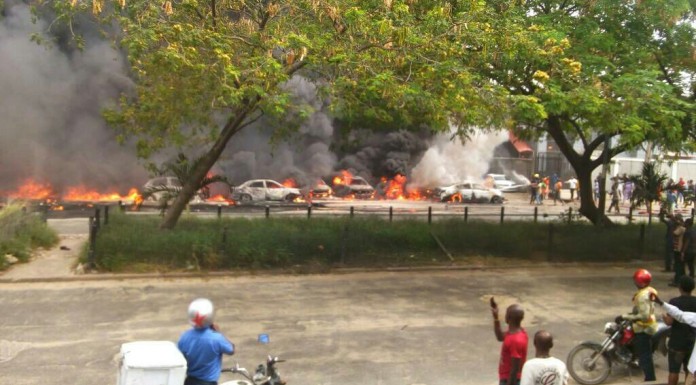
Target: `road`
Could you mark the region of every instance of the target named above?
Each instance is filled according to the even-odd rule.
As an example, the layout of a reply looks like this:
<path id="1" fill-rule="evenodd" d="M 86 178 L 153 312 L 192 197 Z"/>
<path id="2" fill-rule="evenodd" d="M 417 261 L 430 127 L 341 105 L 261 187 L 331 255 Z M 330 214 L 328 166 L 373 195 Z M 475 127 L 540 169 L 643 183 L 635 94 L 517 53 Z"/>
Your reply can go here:
<path id="1" fill-rule="evenodd" d="M 493 294 L 502 308 L 516 301 L 527 309 L 523 324 L 531 335 L 541 328 L 551 331 L 557 339 L 552 354 L 564 359 L 571 348 L 580 341 L 601 339 L 603 324 L 629 309 L 633 287 L 631 277 L 639 262 L 628 266 L 544 266 L 487 270 L 379 272 L 300 276 L 253 276 L 177 279 L 135 279 L 38 283 L 0 283 L 0 383 L 18 385 L 70 384 L 74 385 L 115 384 L 117 379 L 117 356 L 121 343 L 140 340 L 175 340 L 186 327 L 186 307 L 195 297 L 208 297 L 217 305 L 217 324 L 237 345 L 238 354 L 224 362 L 254 368 L 269 353 L 288 359 L 280 368 L 289 384 L 353 385 L 364 384 L 394 385 L 413 384 L 442 385 L 460 384 L 495 385 L 500 345 L 493 335 L 488 299 Z M 642 382 L 641 374 L 622 367 L 610 378 L 610 382 Z M 666 299 L 676 295 L 675 290 L 667 287 L 668 273 L 655 273 L 655 285 Z M 658 360 L 658 381 L 666 382 L 666 360 Z M 270 344 L 262 345 L 256 342 L 259 333 L 269 333 Z M 657 272 L 658 266 L 646 265 Z"/>

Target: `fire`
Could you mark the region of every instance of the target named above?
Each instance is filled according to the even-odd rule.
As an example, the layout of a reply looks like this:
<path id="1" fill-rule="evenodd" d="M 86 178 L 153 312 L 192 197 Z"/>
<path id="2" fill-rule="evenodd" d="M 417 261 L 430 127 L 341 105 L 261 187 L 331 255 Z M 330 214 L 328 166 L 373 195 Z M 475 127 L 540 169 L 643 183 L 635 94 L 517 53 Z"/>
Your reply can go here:
<path id="1" fill-rule="evenodd" d="M 334 177 L 333 181 L 333 185 L 349 185 L 353 179 L 353 175 L 349 172 L 345 170 L 342 170 L 340 176 L 338 176 Z"/>
<path id="2" fill-rule="evenodd" d="M 67 188 L 63 194 L 58 194 L 50 184 L 38 182 L 28 179 L 14 191 L 3 193 L 12 199 L 40 200 L 48 202 L 53 202 L 60 200 L 65 202 L 70 201 L 117 202 L 117 201 L 132 202 L 136 203 L 142 199 L 136 188 L 131 188 L 126 196 L 115 192 L 104 193 L 89 189 L 84 186 L 75 186 Z"/>
<path id="3" fill-rule="evenodd" d="M 234 200 L 227 198 L 221 194 L 217 194 L 205 200 L 206 202 L 213 203 L 223 203 L 229 205 L 235 205 L 236 203 Z"/>
<path id="4" fill-rule="evenodd" d="M 385 199 L 398 200 L 423 200 L 427 199 L 421 192 L 416 189 L 411 189 L 407 188 L 407 177 L 402 174 L 398 174 L 392 179 L 388 179 L 385 177 L 381 178 L 380 186 L 383 192 Z"/>
<path id="5" fill-rule="evenodd" d="M 107 193 L 102 193 L 89 189 L 84 186 L 69 187 L 66 192 L 62 197 L 62 201 L 88 201 L 111 202 L 123 201 L 136 202 L 142 199 L 137 189 L 133 188 L 129 190 L 128 194 L 123 196 L 115 192 Z"/>
<path id="6" fill-rule="evenodd" d="M 297 188 L 298 186 L 296 182 L 293 178 L 286 178 L 281 184 L 286 187 L 293 188 Z"/>
<path id="7" fill-rule="evenodd" d="M 7 196 L 14 199 L 44 200 L 50 199 L 55 196 L 52 187 L 48 184 L 41 183 L 28 179 L 14 191 L 6 193 Z"/>

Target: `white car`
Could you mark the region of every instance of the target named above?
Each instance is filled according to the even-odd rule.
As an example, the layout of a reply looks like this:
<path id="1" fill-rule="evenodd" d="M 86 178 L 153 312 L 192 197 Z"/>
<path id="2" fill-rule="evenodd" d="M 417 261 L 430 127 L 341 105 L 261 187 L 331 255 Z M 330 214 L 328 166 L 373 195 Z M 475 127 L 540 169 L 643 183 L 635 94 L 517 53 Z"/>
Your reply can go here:
<path id="1" fill-rule="evenodd" d="M 518 187 L 514 181 L 507 179 L 506 174 L 494 174 L 490 173 L 486 174 L 484 184 L 489 187 L 497 189 L 503 191 L 515 191 Z"/>
<path id="2" fill-rule="evenodd" d="M 243 202 L 258 201 L 286 201 L 291 202 L 302 195 L 299 189 L 285 186 L 276 181 L 268 179 L 248 180 L 241 185 L 232 188 L 232 200 Z"/>
<path id="3" fill-rule="evenodd" d="M 174 198 L 182 189 L 182 185 L 178 178 L 171 176 L 162 176 L 158 177 L 155 177 L 149 180 L 144 184 L 141 192 L 144 196 L 144 202 L 149 203 L 154 203 L 163 204 L 166 197 L 167 202 L 171 202 Z M 206 198 L 201 190 L 191 198 L 191 203 L 197 203 L 202 201 Z"/>
<path id="4" fill-rule="evenodd" d="M 444 187 L 437 188 L 435 192 L 441 201 L 446 202 L 472 202 L 495 203 L 502 203 L 504 199 L 503 194 L 500 190 L 493 188 L 489 188 L 480 183 L 467 181 L 464 182 Z"/>
<path id="5" fill-rule="evenodd" d="M 347 185 L 343 179 L 334 180 L 333 190 L 335 195 L 338 197 L 353 197 L 359 199 L 373 199 L 376 190 L 363 178 L 358 176 L 351 176 Z"/>

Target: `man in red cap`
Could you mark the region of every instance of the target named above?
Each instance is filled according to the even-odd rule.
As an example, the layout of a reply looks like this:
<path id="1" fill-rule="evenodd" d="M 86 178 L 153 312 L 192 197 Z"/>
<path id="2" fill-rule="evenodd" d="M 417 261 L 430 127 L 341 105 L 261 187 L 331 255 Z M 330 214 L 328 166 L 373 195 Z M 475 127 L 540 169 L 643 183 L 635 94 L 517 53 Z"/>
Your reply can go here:
<path id="1" fill-rule="evenodd" d="M 618 316 L 616 321 L 629 320 L 633 322 L 632 326 L 635 333 L 634 343 L 637 351 L 640 367 L 644 373 L 644 381 L 656 381 L 653 359 L 652 355 L 651 338 L 657 330 L 658 324 L 654 312 L 654 305 L 651 299 L 651 294 L 656 295 L 657 291 L 650 286 L 652 276 L 649 271 L 645 269 L 638 269 L 633 276 L 634 283 L 638 290 L 633 297 L 633 308 L 632 312 Z"/>

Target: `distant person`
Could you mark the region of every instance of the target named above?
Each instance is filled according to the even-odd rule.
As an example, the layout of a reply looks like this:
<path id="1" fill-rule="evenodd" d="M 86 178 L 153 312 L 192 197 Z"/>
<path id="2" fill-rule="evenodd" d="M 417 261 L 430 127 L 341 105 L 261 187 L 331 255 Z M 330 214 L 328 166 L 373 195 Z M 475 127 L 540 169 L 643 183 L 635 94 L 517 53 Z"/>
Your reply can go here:
<path id="1" fill-rule="evenodd" d="M 670 286 L 677 286 L 680 278 L 685 275 L 685 271 L 683 247 L 684 235 L 686 231 L 682 215 L 677 213 L 674 217 L 675 225 L 672 235 L 673 243 L 673 266 L 675 274 L 673 280 L 670 284 Z"/>
<path id="2" fill-rule="evenodd" d="M 503 333 L 498 316 L 498 306 L 492 297 L 490 301 L 491 307 L 491 311 L 494 322 L 494 332 L 498 341 L 502 342 L 498 373 L 500 385 L 519 385 L 522 369 L 526 361 L 528 342 L 528 337 L 526 331 L 522 328 L 521 324 L 524 317 L 524 310 L 520 305 L 516 304 L 511 305 L 507 308 L 505 316 L 505 321 L 508 326 L 508 330 Z"/>
<path id="3" fill-rule="evenodd" d="M 619 185 L 617 180 L 614 180 L 612 184 L 610 193 L 611 199 L 611 203 L 608 209 L 607 208 L 607 212 L 610 212 L 613 207 L 618 215 L 620 212 L 619 204 L 620 202 L 619 189 Z"/>
<path id="4" fill-rule="evenodd" d="M 188 318 L 192 328 L 182 334 L 178 342 L 178 347 L 187 361 L 187 374 L 184 385 L 216 385 L 222 369 L 222 354 L 232 355 L 235 351 L 234 346 L 218 329 L 214 322 L 214 309 L 211 300 L 200 298 L 191 302 L 188 309 Z"/>
<path id="5" fill-rule="evenodd" d="M 654 307 L 651 301 L 651 294 L 657 294 L 656 290 L 650 286 L 652 277 L 649 271 L 645 269 L 638 269 L 633 276 L 633 280 L 637 290 L 633 296 L 632 302 L 633 306 L 632 312 L 621 315 L 616 318 L 617 323 L 626 320 L 632 321 L 632 326 L 635 334 L 634 343 L 639 362 L 639 366 L 644 374 L 644 381 L 655 381 L 656 379 L 652 353 L 651 338 L 656 333 L 658 324 L 654 312 Z"/>
<path id="6" fill-rule="evenodd" d="M 665 242 L 664 265 L 664 272 L 668 272 L 672 271 L 672 267 L 674 254 L 673 243 L 673 232 L 676 226 L 676 222 L 675 218 L 672 213 L 668 212 L 665 210 L 661 210 L 659 216 L 660 221 L 666 225 Z"/>
<path id="7" fill-rule="evenodd" d="M 534 335 L 535 357 L 525 362 L 522 371 L 520 385 L 567 385 L 569 376 L 565 363 L 561 360 L 551 356 L 550 351 L 553 346 L 553 337 L 548 331 L 540 330 Z"/>
<path id="8" fill-rule="evenodd" d="M 685 222 L 686 231 L 685 231 L 684 235 L 682 252 L 684 256 L 684 263 L 688 271 L 688 275 L 692 278 L 694 278 L 694 260 L 696 256 L 696 229 L 693 225 L 693 218 L 687 218 Z"/>
<path id="9" fill-rule="evenodd" d="M 691 353 L 694 347 L 695 337 L 691 327 L 676 320 L 667 314 L 664 318 L 665 323 L 671 326 L 670 335 L 668 342 L 668 368 L 669 372 L 668 381 L 668 385 L 677 385 L 681 369 L 688 373 L 687 368 Z M 683 276 L 679 282 L 679 291 L 680 295 L 671 299 L 669 303 L 674 306 L 685 312 L 696 312 L 696 297 L 691 296 L 694 289 L 694 281 L 691 277 Z"/>
<path id="10" fill-rule="evenodd" d="M 534 174 L 530 182 L 529 189 L 530 187 L 530 204 L 536 204 L 539 198 L 538 197 L 539 185 L 540 181 L 539 174 Z"/>
<path id="11" fill-rule="evenodd" d="M 557 180 L 555 183 L 553 190 L 553 195 L 554 205 L 556 205 L 556 201 L 560 201 L 561 205 L 565 204 L 563 200 L 561 199 L 561 195 L 563 183 L 561 180 Z"/>
<path id="12" fill-rule="evenodd" d="M 578 184 L 578 180 L 574 177 L 571 177 L 567 182 L 569 186 L 570 196 L 570 200 L 573 201 L 574 199 L 575 193 L 577 189 Z M 579 197 L 579 192 L 578 195 Z"/>
<path id="13" fill-rule="evenodd" d="M 623 201 L 629 201 L 629 203 L 632 199 L 633 189 L 633 181 L 629 179 L 628 179 L 624 181 L 623 190 Z"/>

